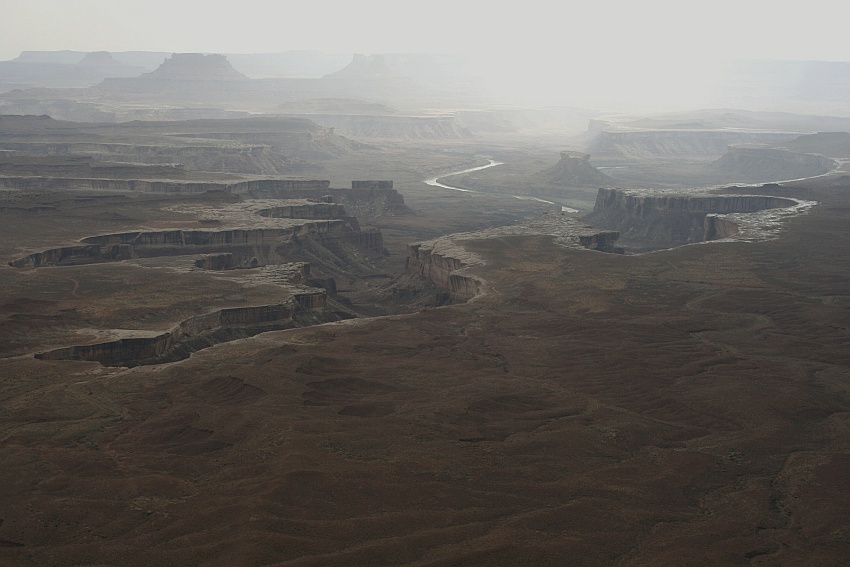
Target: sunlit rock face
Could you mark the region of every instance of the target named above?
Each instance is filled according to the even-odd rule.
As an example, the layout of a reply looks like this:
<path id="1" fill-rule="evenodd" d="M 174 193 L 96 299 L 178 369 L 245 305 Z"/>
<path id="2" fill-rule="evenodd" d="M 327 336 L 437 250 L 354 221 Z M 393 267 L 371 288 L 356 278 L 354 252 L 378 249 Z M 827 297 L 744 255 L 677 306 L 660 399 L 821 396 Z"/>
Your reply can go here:
<path id="1" fill-rule="evenodd" d="M 472 257 L 461 248 L 456 247 L 447 242 L 438 240 L 433 242 L 410 244 L 408 250 L 407 269 L 409 273 L 415 274 L 431 282 L 439 289 L 437 304 L 462 303 L 474 297 L 479 291 L 481 283 L 478 279 L 460 272 L 465 268 L 476 263 L 476 259 Z"/>

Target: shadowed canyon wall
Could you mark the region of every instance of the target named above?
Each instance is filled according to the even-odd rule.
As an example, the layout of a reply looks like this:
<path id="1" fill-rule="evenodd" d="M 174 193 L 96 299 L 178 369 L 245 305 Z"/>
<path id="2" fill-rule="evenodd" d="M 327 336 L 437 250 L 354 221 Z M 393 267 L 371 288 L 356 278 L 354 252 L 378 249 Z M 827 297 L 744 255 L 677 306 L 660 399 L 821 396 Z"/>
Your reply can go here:
<path id="1" fill-rule="evenodd" d="M 738 232 L 733 220 L 717 218 L 717 214 L 750 213 L 770 209 L 795 206 L 797 202 L 791 199 L 769 196 L 745 195 L 692 195 L 653 193 L 642 193 L 602 187 L 598 192 L 593 212 L 584 217 L 585 221 L 595 226 L 603 226 L 619 230 L 624 238 L 642 243 L 651 247 L 667 247 L 728 237 Z"/>
<path id="2" fill-rule="evenodd" d="M 134 366 L 163 363 L 187 358 L 191 353 L 218 343 L 251 336 L 264 332 L 337 320 L 346 318 L 346 314 L 326 309 L 326 295 L 323 290 L 296 294 L 289 300 L 276 304 L 224 309 L 185 320 L 169 331 L 152 337 L 128 338 L 96 344 L 67 347 L 36 354 L 36 358 L 51 360 L 78 360 L 95 361 L 107 366 Z"/>
<path id="3" fill-rule="evenodd" d="M 408 245 L 408 255 L 406 267 L 408 272 L 428 280 L 441 290 L 438 294 L 437 305 L 441 305 L 466 302 L 474 297 L 479 291 L 481 282 L 473 277 L 458 272 L 469 264 L 449 253 L 436 251 L 434 243 L 417 243 Z"/>

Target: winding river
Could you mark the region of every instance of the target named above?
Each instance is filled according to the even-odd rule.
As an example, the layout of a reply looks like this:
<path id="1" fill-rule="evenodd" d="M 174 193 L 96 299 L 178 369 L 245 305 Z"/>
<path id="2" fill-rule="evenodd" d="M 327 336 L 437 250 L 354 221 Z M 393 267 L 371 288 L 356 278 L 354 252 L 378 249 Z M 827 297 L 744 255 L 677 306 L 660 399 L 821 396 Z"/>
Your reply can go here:
<path id="1" fill-rule="evenodd" d="M 464 192 L 475 193 L 475 191 L 458 187 L 448 185 L 440 183 L 438 179 L 450 176 L 477 171 L 504 164 L 504 162 L 498 162 L 489 158 L 489 162 L 487 165 L 475 167 L 453 172 L 422 181 L 427 185 Z"/>
<path id="2" fill-rule="evenodd" d="M 423 180 L 424 183 L 431 186 L 469 193 L 479 193 L 476 191 L 440 183 L 439 179 L 455 175 L 477 171 L 504 164 L 504 162 L 500 162 L 490 159 L 487 165 L 470 168 L 445 174 L 438 177 Z M 556 203 L 535 197 L 513 195 L 514 198 L 522 200 L 531 200 L 553 205 L 560 206 Z M 561 211 L 566 212 L 575 213 L 579 212 L 577 209 L 561 206 Z"/>

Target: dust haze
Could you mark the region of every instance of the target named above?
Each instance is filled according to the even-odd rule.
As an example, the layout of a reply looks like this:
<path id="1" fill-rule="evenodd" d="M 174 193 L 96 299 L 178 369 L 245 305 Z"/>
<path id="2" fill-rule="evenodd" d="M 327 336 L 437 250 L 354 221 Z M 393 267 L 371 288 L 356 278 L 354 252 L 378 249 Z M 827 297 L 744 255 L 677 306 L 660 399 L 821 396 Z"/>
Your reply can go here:
<path id="1" fill-rule="evenodd" d="M 507 10 L 480 2 L 275 4 L 250 0 L 225 9 L 195 2 L 38 2 L 6 2 L 0 22 L 0 399 L 0 564 L 20 566 L 109 565 L 636 565 L 663 564 L 843 565 L 849 555 L 850 457 L 850 234 L 850 53 L 831 2 L 812 2 L 791 13 L 762 2 L 688 4 L 661 1 L 564 6 L 531 1 Z"/>

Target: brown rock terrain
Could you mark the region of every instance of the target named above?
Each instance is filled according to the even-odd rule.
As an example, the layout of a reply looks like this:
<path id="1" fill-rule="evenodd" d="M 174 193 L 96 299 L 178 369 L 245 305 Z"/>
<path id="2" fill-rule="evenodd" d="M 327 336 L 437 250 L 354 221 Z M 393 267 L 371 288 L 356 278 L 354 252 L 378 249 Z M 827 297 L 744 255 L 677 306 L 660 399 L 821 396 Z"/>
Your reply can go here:
<path id="1" fill-rule="evenodd" d="M 484 192 L 498 168 L 476 172 L 475 193 L 426 186 L 421 180 L 484 163 L 480 146 L 362 148 L 304 120 L 274 119 L 173 122 L 172 139 L 163 137 L 164 123 L 105 126 L 76 126 L 47 119 L 12 119 L 9 131 L 41 124 L 44 144 L 128 140 L 127 156 L 170 145 L 299 147 L 285 167 L 311 162 L 299 178 L 194 171 L 169 165 L 167 149 L 144 167 L 126 163 L 110 178 L 92 155 L 64 162 L 8 163 L 7 179 L 44 178 L 55 184 L 0 190 L 0 566 L 109 565 L 843 565 L 850 554 L 850 393 L 849 178 L 834 176 L 799 184 L 728 188 L 719 196 L 645 194 L 642 200 L 607 194 L 656 218 L 667 248 L 679 212 L 706 243 L 636 255 L 618 254 L 619 226 L 586 227 L 579 218 L 537 200 L 534 174 L 551 166 L 560 141 L 511 167 L 493 195 Z M 661 140 L 614 140 L 623 146 L 672 155 L 713 155 L 723 138 L 674 136 Z M 196 191 L 149 191 L 120 186 L 129 182 L 195 184 Z M 562 198 L 586 202 L 590 190 Z M 117 184 L 92 189 L 89 178 Z M 354 178 L 351 189 L 330 186 Z M 647 167 L 648 178 L 667 164 Z"/>
<path id="2" fill-rule="evenodd" d="M 200 351 L 182 362 L 126 369 L 107 368 L 92 362 L 44 360 L 6 355 L 0 362 L 2 468 L 0 558 L 7 565 L 651 565 L 843 565 L 850 554 L 850 455 L 850 312 L 847 216 L 850 206 L 846 177 L 795 187 L 773 187 L 770 194 L 818 201 L 818 206 L 787 220 L 776 239 L 758 242 L 719 242 L 627 257 L 564 246 L 552 234 L 523 232 L 463 238 L 462 249 L 482 261 L 464 271 L 487 286 L 472 302 L 416 313 L 274 332 Z M 24 310 L 34 331 L 67 317 L 75 296 L 94 294 L 92 266 L 30 270 L 45 282 L 27 292 L 24 272 L 3 266 L 5 328 Z M 160 281 L 179 295 L 195 275 L 162 271 Z M 71 296 L 34 292 L 59 279 L 69 270 Z M 205 277 L 208 303 L 228 288 Z"/>

